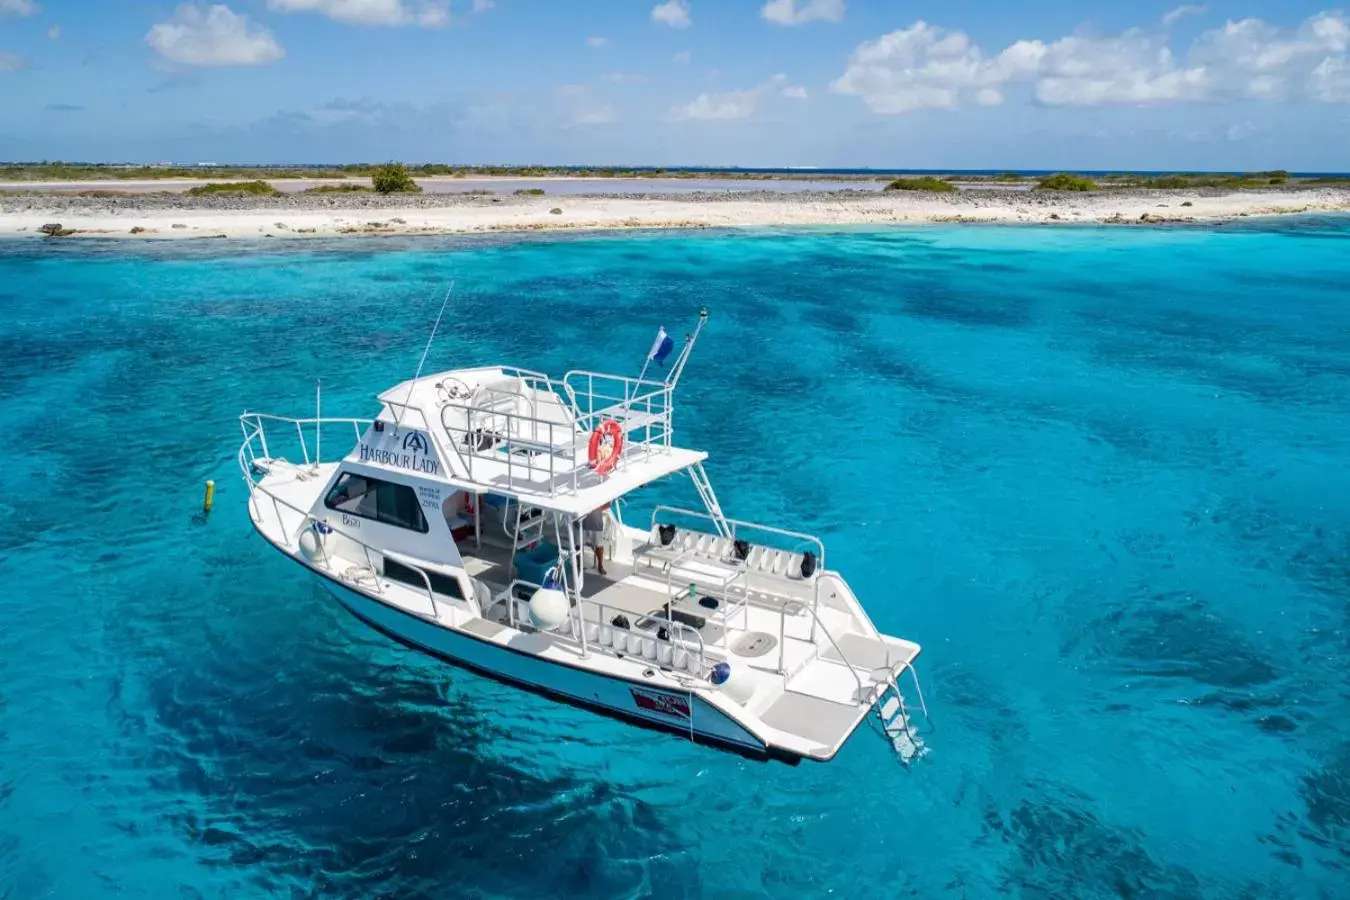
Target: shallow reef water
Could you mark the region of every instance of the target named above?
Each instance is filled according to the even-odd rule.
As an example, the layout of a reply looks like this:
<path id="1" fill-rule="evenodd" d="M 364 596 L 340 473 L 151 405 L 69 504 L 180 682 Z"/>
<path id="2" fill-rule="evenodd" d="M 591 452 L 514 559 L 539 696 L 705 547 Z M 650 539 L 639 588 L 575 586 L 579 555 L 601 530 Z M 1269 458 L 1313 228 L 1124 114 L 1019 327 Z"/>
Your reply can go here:
<path id="1" fill-rule="evenodd" d="M 0 486 L 0 898 L 897 897 L 1155 898 L 1345 897 L 1350 865 L 1350 220 L 1333 216 L 1174 229 L 949 227 L 261 242 L 0 242 L 0 419 L 7 446 Z M 308 416 L 320 377 L 326 415 L 370 416 L 377 392 L 411 375 L 450 281 L 454 290 L 429 369 L 492 363 L 637 372 L 658 325 L 679 336 L 705 304 L 712 317 L 680 387 L 677 436 L 712 453 L 708 471 L 729 514 L 818 533 L 882 629 L 923 643 L 919 664 L 933 716 L 929 757 L 907 770 L 865 728 L 827 765 L 758 764 L 576 711 L 423 658 L 368 632 L 251 533 L 236 458 L 244 409 Z M 690 499 L 675 482 L 633 499 L 624 517 L 645 523 L 655 502 Z M 218 482 L 215 512 L 197 516 L 204 480 Z"/>

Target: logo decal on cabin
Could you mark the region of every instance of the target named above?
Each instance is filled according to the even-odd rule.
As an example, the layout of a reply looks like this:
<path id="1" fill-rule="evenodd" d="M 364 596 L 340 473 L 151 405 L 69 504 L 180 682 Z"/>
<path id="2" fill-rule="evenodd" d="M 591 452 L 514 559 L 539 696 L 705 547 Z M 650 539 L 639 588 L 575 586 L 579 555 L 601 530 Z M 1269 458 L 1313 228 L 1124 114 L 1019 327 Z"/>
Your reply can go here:
<path id="1" fill-rule="evenodd" d="M 413 431 L 407 434 L 404 438 L 402 446 L 404 450 L 417 454 L 426 455 L 429 449 L 426 438 L 421 432 Z"/>
<path id="2" fill-rule="evenodd" d="M 633 688 L 629 688 L 637 707 L 642 710 L 667 716 L 686 719 L 690 719 L 690 709 L 687 697 Z"/>

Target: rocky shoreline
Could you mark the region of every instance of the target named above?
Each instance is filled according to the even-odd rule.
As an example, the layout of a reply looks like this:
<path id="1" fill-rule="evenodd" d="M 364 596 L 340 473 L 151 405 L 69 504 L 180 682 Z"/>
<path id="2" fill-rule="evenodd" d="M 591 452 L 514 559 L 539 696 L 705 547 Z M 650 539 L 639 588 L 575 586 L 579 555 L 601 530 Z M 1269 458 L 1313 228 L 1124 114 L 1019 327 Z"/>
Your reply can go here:
<path id="1" fill-rule="evenodd" d="M 263 195 L 222 193 L 194 196 L 179 192 L 120 192 L 102 189 L 81 192 L 30 190 L 0 192 L 0 213 L 35 208 L 78 211 L 99 210 L 135 212 L 180 210 L 253 211 L 269 209 L 302 211 L 458 208 L 466 206 L 523 205 L 548 200 L 556 204 L 584 200 L 719 203 L 816 203 L 921 198 L 956 207 L 982 208 L 1010 204 L 1029 207 L 1062 207 L 1067 201 L 1144 200 L 1183 202 L 1188 199 L 1227 197 L 1238 193 L 1255 198 L 1304 194 L 1314 197 L 1330 193 L 1350 194 L 1350 188 L 1298 187 L 1267 191 L 1230 191 L 1214 188 L 1167 190 L 1129 188 L 1103 189 L 1089 193 L 1037 192 L 1024 189 L 987 188 L 947 193 L 880 193 L 869 190 L 805 191 L 715 191 L 680 193 L 607 192 L 548 195 L 519 195 L 508 192 L 470 191 L 457 193 L 383 194 L 357 192 L 320 194 L 286 193 Z"/>
<path id="2" fill-rule="evenodd" d="M 988 188 L 944 193 L 857 191 L 715 191 L 675 195 L 663 193 L 524 195 L 477 192 L 379 195 L 370 193 L 289 194 L 214 194 L 21 191 L 0 193 L 0 234 L 36 234 L 49 225 L 62 235 L 169 237 L 210 235 L 232 237 L 369 232 L 469 232 L 597 228 L 744 227 L 783 225 L 835 225 L 913 222 L 1094 223 L 1121 224 L 1219 221 L 1246 217 L 1350 210 L 1350 187 L 1293 187 L 1263 190 L 1184 189 L 1180 190 L 1106 189 L 1083 194 Z"/>

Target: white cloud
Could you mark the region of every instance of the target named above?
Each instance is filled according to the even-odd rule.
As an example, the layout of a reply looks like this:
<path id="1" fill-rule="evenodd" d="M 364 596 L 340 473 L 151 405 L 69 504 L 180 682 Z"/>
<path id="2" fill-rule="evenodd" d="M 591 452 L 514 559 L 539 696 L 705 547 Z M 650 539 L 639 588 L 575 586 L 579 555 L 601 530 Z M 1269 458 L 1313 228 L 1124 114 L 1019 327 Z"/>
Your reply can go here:
<path id="1" fill-rule="evenodd" d="M 0 51 L 0 72 L 7 72 L 20 70 L 26 67 L 26 62 L 23 57 L 13 53 L 5 51 Z"/>
<path id="2" fill-rule="evenodd" d="M 56 40 L 60 39 L 61 35 L 61 25 L 54 25 L 47 30 L 47 35 L 49 39 Z"/>
<path id="3" fill-rule="evenodd" d="M 30 17 L 37 14 L 42 7 L 33 0 L 0 0 L 0 17 L 8 16 L 25 17 Z"/>
<path id="4" fill-rule="evenodd" d="M 998 86 L 1008 80 L 1010 71 L 1037 65 L 1045 50 L 1042 44 L 1010 47 L 1008 60 L 986 58 L 964 32 L 950 32 L 919 21 L 907 29 L 895 31 L 861 45 L 851 55 L 847 71 L 830 86 L 838 93 L 859 95 L 875 113 L 898 114 L 925 108 L 955 108 L 971 93 Z"/>
<path id="5" fill-rule="evenodd" d="M 609 46 L 610 42 L 608 38 L 601 36 L 591 36 L 586 39 L 586 44 L 590 47 L 596 49 L 602 49 Z"/>
<path id="6" fill-rule="evenodd" d="M 761 9 L 761 16 L 771 23 L 781 25 L 800 25 L 815 20 L 837 22 L 843 20 L 845 13 L 845 0 L 768 0 Z"/>
<path id="7" fill-rule="evenodd" d="M 686 50 L 676 53 L 673 57 L 673 61 L 679 64 L 686 65 L 690 63 L 692 58 L 691 52 Z"/>
<path id="8" fill-rule="evenodd" d="M 676 28 L 683 28 L 691 26 L 690 9 L 688 0 L 668 0 L 653 7 L 651 17 L 654 22 Z"/>
<path id="9" fill-rule="evenodd" d="M 494 8 L 495 4 L 494 0 L 473 0 L 472 7 L 472 12 L 477 13 L 482 13 L 490 10 Z"/>
<path id="10" fill-rule="evenodd" d="M 805 98 L 805 89 L 787 85 L 788 77 L 784 74 L 778 74 L 763 83 L 752 88 L 719 93 L 705 92 L 689 103 L 673 108 L 670 116 L 677 120 L 717 120 L 724 121 L 745 119 L 753 115 L 762 99 L 774 92 L 780 92 L 785 96 Z"/>
<path id="11" fill-rule="evenodd" d="M 993 106 L 1004 102 L 1008 87 L 1026 84 L 1037 102 L 1053 106 L 1143 105 L 1202 101 L 1230 96 L 1277 99 L 1287 96 L 1293 83 L 1303 78 L 1309 96 L 1325 102 L 1350 102 L 1343 80 L 1350 69 L 1350 20 L 1342 13 L 1327 12 L 1313 16 L 1295 29 L 1282 29 L 1256 19 L 1231 21 L 1198 37 L 1181 60 L 1169 45 L 1167 34 L 1134 29 L 1112 36 L 1070 36 L 1051 41 L 1019 40 L 993 56 L 986 55 L 964 32 L 940 29 L 921 21 L 857 46 L 844 73 L 830 85 L 832 91 L 859 96 L 875 113 L 900 114 L 924 108 L 956 108 L 971 103 Z"/>
<path id="12" fill-rule="evenodd" d="M 1317 100 L 1328 103 L 1350 103 L 1350 62 L 1344 57 L 1328 57 L 1321 62 L 1309 77 L 1308 89 L 1311 95 Z"/>
<path id="13" fill-rule="evenodd" d="M 802 86 L 788 86 L 782 90 L 782 95 L 787 98 L 804 100 L 808 98 L 808 93 L 806 88 Z"/>
<path id="14" fill-rule="evenodd" d="M 1350 43 L 1350 21 L 1341 13 L 1320 13 L 1293 30 L 1282 29 L 1252 18 L 1227 23 L 1202 35 L 1191 49 L 1190 60 L 1195 64 L 1204 65 L 1212 72 L 1217 93 L 1238 95 L 1256 99 L 1283 99 L 1290 92 L 1293 81 L 1307 77 L 1324 63 L 1334 67 L 1345 60 Z M 1314 96 L 1318 94 L 1314 83 L 1310 83 Z"/>
<path id="15" fill-rule="evenodd" d="M 1136 29 L 1111 38 L 1066 37 L 1046 46 L 1033 43 L 1045 49 L 1039 60 L 1035 96 L 1043 104 L 1055 106 L 1145 105 L 1166 102 L 1204 99 L 1210 89 L 1207 71 L 1203 66 L 1179 67 L 1170 49 L 1158 38 Z"/>
<path id="16" fill-rule="evenodd" d="M 244 66 L 265 64 L 282 58 L 285 54 L 269 30 L 249 22 L 246 16 L 236 14 L 224 5 L 214 5 L 208 8 L 184 2 L 170 19 L 151 28 L 144 40 L 159 54 L 172 62 L 197 66 Z"/>
<path id="17" fill-rule="evenodd" d="M 379 26 L 416 26 L 434 28 L 447 25 L 450 20 L 450 0 L 268 0 L 269 9 L 283 13 L 317 13 L 345 24 Z M 475 3 L 475 11 L 481 11 Z"/>
<path id="18" fill-rule="evenodd" d="M 1164 14 L 1161 20 L 1164 26 L 1170 26 L 1174 24 L 1178 21 L 1189 16 L 1200 16 L 1208 10 L 1204 5 L 1188 4 L 1183 4 L 1171 10 Z"/>

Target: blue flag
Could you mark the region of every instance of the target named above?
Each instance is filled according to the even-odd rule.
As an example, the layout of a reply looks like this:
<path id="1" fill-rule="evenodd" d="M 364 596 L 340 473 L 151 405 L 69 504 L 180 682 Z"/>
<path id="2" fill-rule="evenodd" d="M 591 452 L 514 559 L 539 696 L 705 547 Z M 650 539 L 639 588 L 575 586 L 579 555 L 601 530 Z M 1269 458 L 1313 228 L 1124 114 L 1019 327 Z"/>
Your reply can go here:
<path id="1" fill-rule="evenodd" d="M 662 366 L 670 354 L 673 348 L 673 340 L 668 336 L 663 327 L 661 327 L 649 353 L 648 360 Z"/>

